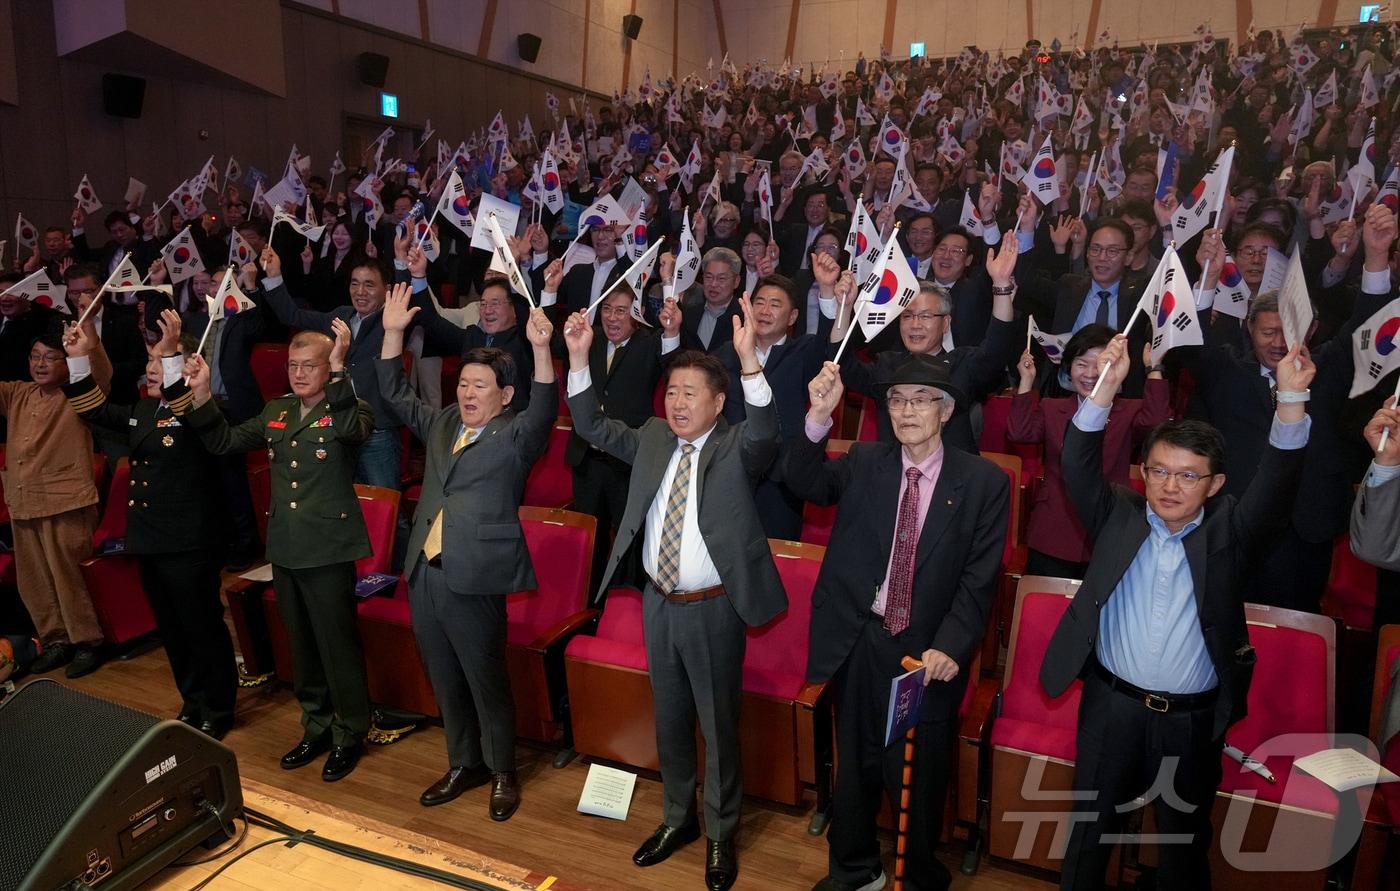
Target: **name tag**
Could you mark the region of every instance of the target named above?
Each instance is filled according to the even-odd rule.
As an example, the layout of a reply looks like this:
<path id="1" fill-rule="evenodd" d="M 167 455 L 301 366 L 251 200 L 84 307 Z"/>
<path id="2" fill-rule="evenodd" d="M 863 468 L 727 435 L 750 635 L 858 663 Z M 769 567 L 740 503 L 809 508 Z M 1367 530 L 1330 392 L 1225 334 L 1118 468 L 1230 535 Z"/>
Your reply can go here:
<path id="1" fill-rule="evenodd" d="M 134 416 L 128 419 L 129 426 L 134 427 L 138 426 L 138 421 Z"/>
<path id="2" fill-rule="evenodd" d="M 285 421 L 269 421 L 266 426 L 271 429 L 283 429 L 287 426 Z"/>
<path id="3" fill-rule="evenodd" d="M 312 428 L 329 428 L 333 426 L 332 416 L 326 414 L 309 425 Z"/>

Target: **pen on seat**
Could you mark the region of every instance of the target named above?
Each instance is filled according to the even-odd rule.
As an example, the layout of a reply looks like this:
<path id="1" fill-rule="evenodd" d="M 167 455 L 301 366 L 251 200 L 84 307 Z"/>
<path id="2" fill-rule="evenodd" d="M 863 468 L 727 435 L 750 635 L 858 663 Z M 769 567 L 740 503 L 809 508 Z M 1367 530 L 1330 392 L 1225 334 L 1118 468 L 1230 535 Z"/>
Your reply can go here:
<path id="1" fill-rule="evenodd" d="M 1272 784 L 1276 784 L 1277 780 L 1273 773 L 1263 763 L 1248 755 L 1241 750 L 1227 743 L 1224 747 L 1224 754 L 1239 763 L 1246 769 L 1257 774 Z"/>

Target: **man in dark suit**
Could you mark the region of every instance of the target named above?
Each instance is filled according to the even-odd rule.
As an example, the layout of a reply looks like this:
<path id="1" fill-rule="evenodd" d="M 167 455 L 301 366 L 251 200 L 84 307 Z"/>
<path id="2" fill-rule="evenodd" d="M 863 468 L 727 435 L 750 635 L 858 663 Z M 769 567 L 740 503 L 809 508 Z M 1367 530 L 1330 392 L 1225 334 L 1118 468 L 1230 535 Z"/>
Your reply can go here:
<path id="1" fill-rule="evenodd" d="M 603 414 L 636 429 L 655 415 L 655 393 L 670 358 L 682 347 L 681 311 L 674 301 L 666 301 L 659 316 L 662 331 L 640 326 L 631 313 L 634 293 L 626 286 L 618 286 L 599 307 L 595 333 L 589 352 L 589 369 Z M 573 508 L 598 518 L 598 533 L 591 583 L 596 591 L 601 582 L 609 550 L 601 544 L 610 540 L 607 533 L 616 534 L 626 508 L 631 469 L 628 464 L 585 441 L 576 430 L 569 436 L 564 459 L 573 471 Z M 623 567 L 623 580 L 634 580 L 636 566 Z"/>
<path id="2" fill-rule="evenodd" d="M 581 313 L 571 316 L 564 331 L 570 359 L 568 398 L 576 430 L 586 440 L 632 466 L 627 506 L 604 573 L 604 589 L 628 551 L 640 545 L 648 582 L 643 591 L 643 623 L 656 715 L 657 739 L 665 799 L 663 823 L 633 856 L 637 866 L 654 865 L 700 835 L 695 809 L 696 765 L 695 723 L 698 716 L 706 750 L 705 788 L 706 882 L 710 891 L 725 891 L 733 885 L 738 871 L 734 837 L 741 817 L 742 783 L 738 747 L 738 714 L 747 628 L 765 624 L 786 608 L 786 597 L 750 493 L 775 456 L 779 437 L 771 392 L 756 361 L 753 309 L 741 298 L 746 325 L 733 324 L 732 339 L 741 358 L 748 420 L 732 427 L 721 418 L 727 388 L 726 371 L 714 357 L 686 350 L 671 361 L 666 393 L 666 420 L 651 419 L 638 430 L 602 415 L 588 366 L 593 331 Z"/>
<path id="3" fill-rule="evenodd" d="M 329 334 L 336 319 L 346 323 L 353 336 L 347 363 L 348 374 L 356 390 L 373 407 L 375 422 L 374 430 L 359 450 L 355 482 L 395 489 L 399 489 L 402 449 L 399 417 L 389 409 L 379 389 L 375 369 L 383 341 L 381 314 L 389 279 L 378 261 L 366 258 L 356 261 L 350 272 L 350 305 L 323 312 L 306 309 L 295 303 L 282 278 L 282 262 L 277 251 L 269 247 L 262 250 L 261 261 L 266 277 L 262 283 L 266 303 L 281 323 L 289 327 Z"/>
<path id="4" fill-rule="evenodd" d="M 304 330 L 290 341 L 288 356 L 291 393 L 268 402 L 259 416 L 231 427 L 211 398 L 209 366 L 197 355 L 187 362 L 188 385 L 178 381 L 162 390 L 174 413 L 199 433 L 207 449 L 216 454 L 267 448 L 271 472 L 267 559 L 271 562 L 278 607 L 291 644 L 294 688 L 302 709 L 303 740 L 281 758 L 282 769 L 298 769 L 329 749 L 321 778 L 329 783 L 345 777 L 356 767 L 370 723 L 370 706 L 354 601 L 355 562 L 372 551 L 353 481 L 357 447 L 369 436 L 374 418 L 368 404 L 357 399 L 344 367 L 351 342 L 349 326 L 339 318 L 331 324 L 337 339 Z"/>
<path id="5" fill-rule="evenodd" d="M 682 302 L 684 332 L 696 341 L 701 349 L 713 353 L 730 340 L 733 320 L 741 317 L 736 296 L 743 280 L 743 261 L 729 248 L 715 247 L 704 253 L 701 265 L 701 284 L 702 302 Z M 664 254 L 661 260 L 663 282 L 670 282 L 668 272 L 671 254 Z M 676 298 L 681 301 L 681 295 L 668 295 Z"/>
<path id="6" fill-rule="evenodd" d="M 532 378 L 534 371 L 533 353 L 518 321 L 518 314 L 525 304 L 513 296 L 504 278 L 487 279 L 480 293 L 478 323 L 463 328 L 443 317 L 428 294 L 427 261 L 419 250 L 414 255 L 414 264 L 410 267 L 413 287 L 412 304 L 422 310 L 415 319 L 424 331 L 426 353 L 430 355 L 447 355 L 464 356 L 469 352 L 482 347 L 499 349 L 510 355 L 522 380 Z M 511 410 L 521 414 L 529 406 L 530 398 L 529 388 L 517 387 L 510 403 Z"/>
<path id="7" fill-rule="evenodd" d="M 531 273 L 533 291 L 540 296 L 540 306 L 559 304 L 560 309 L 554 311 L 557 318 L 589 307 L 603 291 L 618 267 L 625 269 L 630 262 L 618 255 L 618 234 L 612 226 L 592 227 L 587 235 L 595 256 L 593 263 L 581 263 L 570 268 L 556 286 L 557 290 L 551 289 L 546 279 L 546 267 L 536 267 Z M 545 294 L 556 294 L 552 300 Z"/>
<path id="8" fill-rule="evenodd" d="M 518 517 L 519 495 L 534 464 L 546 450 L 557 403 L 557 388 L 549 348 L 552 325 L 540 308 L 532 311 L 526 331 L 536 357 L 531 409 L 519 415 L 508 409 L 515 384 L 514 362 L 503 350 L 483 347 L 467 352 L 459 377 L 455 404 L 438 410 L 419 400 L 410 388 L 401 363 L 404 332 L 420 309 L 409 306 L 409 286 L 399 283 L 384 308 L 384 342 L 376 370 L 384 401 L 427 447 L 423 492 L 408 545 L 405 573 L 409 581 L 415 635 L 441 709 L 448 742 L 449 771 L 419 797 L 425 807 L 449 802 L 470 788 L 492 781 L 489 814 L 494 821 L 508 820 L 519 805 L 520 793 L 514 758 L 514 705 L 506 667 L 507 593 L 536 588 L 536 578 Z"/>
<path id="9" fill-rule="evenodd" d="M 1261 470 L 1243 496 L 1209 500 L 1226 486 L 1223 438 L 1218 430 L 1198 421 L 1170 421 L 1153 430 L 1144 446 L 1145 497 L 1107 483 L 1102 470 L 1103 432 L 1116 390 L 1129 373 L 1128 339 L 1120 334 L 1099 355 L 1105 381 L 1097 396 L 1082 403 L 1067 432 L 1061 461 L 1067 491 L 1093 545 L 1084 581 L 1052 636 L 1040 673 L 1041 685 L 1052 698 L 1063 694 L 1077 677 L 1084 679 L 1076 739 L 1076 811 L 1060 879 L 1062 889 L 1102 888 L 1109 846 L 1100 843 L 1136 799 L 1165 776 L 1176 796 L 1153 801 L 1158 833 L 1191 838 L 1190 843 L 1160 845 L 1157 887 L 1164 889 L 1209 889 L 1210 814 L 1221 775 L 1221 755 L 1226 729 L 1245 715 L 1254 658 L 1247 631 L 1240 585 L 1263 544 L 1287 523 L 1288 503 L 1300 475 L 1310 423 L 1305 406 L 1316 369 L 1304 349 L 1294 348 L 1279 364 L 1278 403 L 1267 449 L 1257 456 Z"/>
<path id="10" fill-rule="evenodd" d="M 798 219 L 780 226 L 775 236 L 780 250 L 779 272 L 790 278 L 794 277 L 800 269 L 810 269 L 812 246 L 820 232 L 830 224 L 831 214 L 826 192 L 818 186 L 792 192 L 794 198 L 800 202 Z"/>
<path id="11" fill-rule="evenodd" d="M 933 855 L 940 836 L 948 770 L 967 670 L 983 638 L 1008 526 L 1009 486 L 1005 473 L 988 461 L 945 446 L 940 434 L 964 396 L 952 383 L 947 367 L 930 356 L 911 355 L 881 384 L 896 421 L 897 443 L 858 443 L 836 461 L 826 458 L 824 443 L 843 393 L 838 366 L 828 362 L 812 381 L 803 434 L 789 444 L 785 460 L 787 484 L 802 497 L 822 505 L 839 504 L 830 544 L 814 589 L 807 680 L 816 684 L 835 678 L 838 769 L 829 833 L 829 873 L 813 891 L 847 891 L 884 886 L 876 824 L 882 787 L 898 813 L 904 746 L 884 744 L 890 681 L 904 672 L 900 662 L 906 655 L 923 662 L 925 685 L 937 680 L 924 694 L 917 733 L 910 811 L 906 888 L 946 889 L 952 877 Z"/>
<path id="12" fill-rule="evenodd" d="M 73 211 L 71 232 L 73 248 L 72 254 L 77 262 L 95 264 L 104 280 L 112 273 L 128 252 L 135 268 L 143 274 L 160 255 L 159 245 L 151 234 L 154 230 L 154 218 L 143 219 L 137 214 L 122 210 L 113 210 L 104 218 L 104 226 L 112 239 L 100 248 L 90 246 L 84 227 L 87 221 L 86 215 L 80 208 Z"/>
<path id="13" fill-rule="evenodd" d="M 105 349 L 80 327 L 66 344 L 70 374 L 63 391 L 76 412 L 88 423 L 123 437 L 130 457 L 130 490 L 125 552 L 136 556 L 141 578 L 183 704 L 176 718 L 220 740 L 233 725 L 237 684 L 234 651 L 224 619 L 220 593 L 225 520 L 219 499 L 209 497 L 205 488 L 218 462 L 190 427 L 184 426 L 161 397 L 161 386 L 179 379 L 183 371 L 180 317 L 172 310 L 165 310 L 159 323 L 162 337 L 152 350 L 145 373 L 147 396 L 130 405 L 108 400 L 89 371 Z"/>
<path id="14" fill-rule="evenodd" d="M 992 284 L 993 303 L 992 316 L 982 341 L 976 346 L 958 346 L 950 352 L 942 348 L 952 313 L 951 297 L 941 286 L 922 281 L 920 292 L 896 319 L 903 349 L 890 349 L 876 355 L 873 363 L 851 358 L 840 366 L 844 386 L 852 391 L 873 398 L 879 407 L 879 440 L 886 442 L 895 439 L 883 391 L 876 384 L 889 377 L 912 354 L 927 355 L 948 366 L 953 384 L 967 397 L 965 406 L 960 400 L 942 436 L 946 445 L 974 454 L 978 450 L 969 414 L 971 403 L 980 402 L 1005 383 L 1005 369 L 1021 350 L 1021 328 L 1014 323 L 1013 301 L 1017 290 L 1011 272 L 1018 252 L 1015 240 L 1005 239 L 999 252 L 989 255 L 985 265 Z M 848 325 L 856 323 L 848 305 L 838 311 L 837 323 L 831 330 L 827 357 L 834 357 Z"/>
<path id="15" fill-rule="evenodd" d="M 1144 276 L 1126 271 L 1135 238 L 1132 228 L 1118 218 L 1101 218 L 1088 235 L 1087 273 L 1069 273 L 1067 247 L 1072 221 L 1064 221 L 1052 231 L 1053 253 L 1031 248 L 1035 226 L 1035 210 L 1026 208 L 1026 202 L 1035 203 L 1033 198 L 1025 197 L 1021 209 L 1022 228 L 1018 233 L 1023 258 L 1018 264 L 1016 309 L 1033 316 L 1043 331 L 1070 336 L 1089 323 L 1102 324 L 1121 332 L 1132 316 L 1152 272 Z M 1138 360 L 1151 331 L 1147 318 L 1139 318 L 1129 334 L 1133 365 L 1122 396 L 1141 399 L 1146 371 Z M 1045 361 L 1040 372 L 1048 392 L 1059 392 L 1049 384 L 1058 380 L 1058 368 Z"/>
<path id="16" fill-rule="evenodd" d="M 1397 231 L 1394 218 L 1382 204 L 1367 213 L 1362 229 L 1365 258 L 1360 293 L 1355 297 L 1351 317 L 1332 339 L 1318 347 L 1314 358 L 1317 369 L 1309 412 L 1313 426 L 1305 452 L 1303 473 L 1290 506 L 1291 523 L 1270 544 L 1256 572 L 1245 581 L 1246 600 L 1317 613 L 1330 572 L 1334 540 L 1345 530 L 1357 468 L 1353 460 L 1356 445 L 1354 435 L 1344 435 L 1340 414 L 1347 401 L 1353 377 L 1352 333 L 1393 297 L 1388 251 Z M 1277 296 L 1267 291 L 1251 301 L 1244 327 L 1246 338 L 1184 351 L 1185 362 L 1196 382 L 1189 415 L 1210 421 L 1225 437 L 1226 494 L 1241 497 L 1259 471 L 1258 455 L 1267 444 L 1279 366 L 1287 350 Z"/>
<path id="17" fill-rule="evenodd" d="M 132 404 L 138 399 L 138 383 L 144 379 L 147 361 L 146 343 L 139 326 L 135 309 L 128 307 L 114 306 L 105 300 L 89 316 L 99 334 L 105 351 L 113 368 L 111 398 L 122 404 Z M 102 283 L 97 268 L 88 264 L 77 264 L 69 267 L 64 276 L 67 293 L 79 317 L 89 309 Z M 127 439 L 123 430 L 121 440 Z M 126 454 L 120 450 L 117 455 Z"/>
<path id="18" fill-rule="evenodd" d="M 751 299 L 756 327 L 755 353 L 773 395 L 781 440 L 785 445 L 802 436 L 802 420 L 807 408 L 807 384 L 820 369 L 826 354 L 826 344 L 836 311 L 835 286 L 842 269 L 831 256 L 819 252 L 814 273 L 822 290 L 821 325 L 817 335 L 790 333 L 798 314 L 792 281 L 778 274 L 761 278 Z M 784 483 L 783 463 L 775 460 L 753 495 L 765 533 L 770 538 L 797 540 L 801 534 L 803 503 Z M 739 379 L 743 364 L 733 343 L 723 345 L 715 354 L 730 375 L 723 417 L 734 425 L 745 419 L 746 411 Z"/>

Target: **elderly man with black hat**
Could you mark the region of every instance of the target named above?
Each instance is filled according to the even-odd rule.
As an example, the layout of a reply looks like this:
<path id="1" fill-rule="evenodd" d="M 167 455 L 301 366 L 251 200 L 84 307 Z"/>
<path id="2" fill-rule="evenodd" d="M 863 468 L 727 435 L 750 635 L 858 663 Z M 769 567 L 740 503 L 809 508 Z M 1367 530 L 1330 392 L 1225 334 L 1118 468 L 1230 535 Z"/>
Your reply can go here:
<path id="1" fill-rule="evenodd" d="M 829 834 L 829 873 L 813 891 L 874 891 L 885 886 L 876 827 L 882 788 L 898 809 L 903 763 L 902 745 L 885 745 L 885 725 L 891 680 L 904 672 L 900 663 L 906 655 L 924 663 L 925 692 L 917 732 L 911 796 L 906 888 L 945 889 L 952 878 L 933 853 L 939 837 L 957 713 L 972 659 L 983 637 L 1006 536 L 1010 489 L 1005 473 L 989 461 L 943 444 L 943 427 L 967 398 L 943 362 L 915 353 L 876 386 L 888 409 L 896 442 L 859 442 L 841 457 L 829 459 L 823 445 L 843 393 L 839 366 L 828 361 L 810 384 L 805 434 L 789 444 L 784 475 L 796 495 L 821 505 L 838 504 L 834 529 L 813 594 L 807 679 L 813 683 L 834 679 L 838 768 Z"/>

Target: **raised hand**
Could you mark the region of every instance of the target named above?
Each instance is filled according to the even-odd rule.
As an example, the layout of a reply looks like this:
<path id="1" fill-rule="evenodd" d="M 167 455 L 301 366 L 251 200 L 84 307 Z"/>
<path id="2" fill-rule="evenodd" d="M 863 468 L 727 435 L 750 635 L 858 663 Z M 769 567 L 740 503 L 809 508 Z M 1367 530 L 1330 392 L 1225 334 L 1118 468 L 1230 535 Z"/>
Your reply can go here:
<path id="1" fill-rule="evenodd" d="M 1196 260 L 1203 270 L 1209 265 L 1206 276 L 1201 283 L 1202 290 L 1208 290 L 1215 288 L 1218 282 L 1220 272 L 1223 267 L 1226 253 L 1220 229 L 1210 229 L 1204 233 L 1197 251 Z"/>
<path id="2" fill-rule="evenodd" d="M 844 387 L 840 377 L 839 365 L 826 360 L 815 378 L 810 381 L 808 386 L 809 396 L 809 410 L 807 416 L 813 423 L 823 425 L 831 418 L 843 395 Z"/>
<path id="3" fill-rule="evenodd" d="M 526 334 L 529 341 L 536 350 L 543 349 L 548 351 L 553 330 L 553 325 L 544 310 L 538 307 L 533 307 L 530 311 L 526 327 Z"/>
<path id="4" fill-rule="evenodd" d="M 747 373 L 757 370 L 759 365 L 756 355 L 756 324 L 748 292 L 743 292 L 739 299 L 742 321 L 738 315 L 732 318 L 733 332 L 732 340 L 735 350 L 741 361 L 741 373 Z"/>
<path id="5" fill-rule="evenodd" d="M 1073 230 L 1074 218 L 1066 214 L 1061 216 L 1058 220 L 1051 224 L 1049 235 L 1056 254 L 1063 254 L 1068 246 Z"/>
<path id="6" fill-rule="evenodd" d="M 151 263 L 148 269 L 147 280 L 150 284 L 155 285 L 163 284 L 167 281 L 168 275 L 166 268 L 162 259 L 158 258 Z"/>
<path id="7" fill-rule="evenodd" d="M 563 263 L 561 259 L 555 259 L 546 266 L 544 273 L 544 290 L 553 293 L 557 293 L 562 281 L 564 274 Z"/>
<path id="8" fill-rule="evenodd" d="M 279 256 L 270 244 L 264 247 L 260 256 L 260 260 L 264 273 L 269 277 L 280 277 L 282 273 L 281 261 Z"/>
<path id="9" fill-rule="evenodd" d="M 1357 223 L 1351 219 L 1346 219 L 1337 224 L 1330 238 L 1335 254 L 1333 259 L 1341 264 L 1348 264 L 1360 246 L 1357 236 Z"/>
<path id="10" fill-rule="evenodd" d="M 342 371 L 344 367 L 344 362 L 352 341 L 352 333 L 347 323 L 341 319 L 335 317 L 331 323 L 334 342 L 329 358 L 330 367 L 332 372 Z"/>
<path id="11" fill-rule="evenodd" d="M 677 301 L 673 298 L 664 299 L 662 308 L 658 315 L 658 320 L 663 330 L 665 338 L 675 338 L 679 336 L 683 318 L 682 312 Z"/>
<path id="12" fill-rule="evenodd" d="M 237 280 L 241 288 L 246 291 L 251 291 L 257 286 L 257 267 L 254 263 L 250 262 L 243 265 L 237 272 Z"/>
<path id="13" fill-rule="evenodd" d="M 70 357 L 81 357 L 88 356 L 97 349 L 100 339 L 96 333 L 95 328 L 90 322 L 80 325 L 75 322 L 65 324 L 63 343 L 66 354 Z"/>
<path id="14" fill-rule="evenodd" d="M 180 351 L 180 338 L 182 330 L 182 322 L 178 312 L 172 309 L 164 309 L 160 314 L 156 321 L 161 335 L 154 348 L 158 356 L 167 357 L 178 355 Z"/>
<path id="15" fill-rule="evenodd" d="M 579 371 L 587 367 L 589 350 L 594 336 L 593 328 L 588 322 L 586 314 L 580 310 L 571 314 L 566 320 L 564 330 L 564 339 L 570 359 L 571 370 Z"/>
<path id="16" fill-rule="evenodd" d="M 396 332 L 404 332 L 421 308 L 410 305 L 411 297 L 411 286 L 407 283 L 397 283 L 388 292 L 382 312 L 382 324 L 385 331 Z"/>
<path id="17" fill-rule="evenodd" d="M 1374 202 L 1366 212 L 1362 228 L 1362 238 L 1365 248 L 1365 267 L 1367 271 L 1381 271 L 1388 267 L 1389 260 L 1389 250 L 1397 235 L 1397 219 L 1386 206 L 1379 202 Z"/>
<path id="18" fill-rule="evenodd" d="M 303 272 L 309 274 L 311 270 L 315 257 L 309 240 L 300 255 L 303 267 Z"/>
<path id="19" fill-rule="evenodd" d="M 414 227 L 404 226 L 401 230 L 396 228 L 394 232 L 393 241 L 394 252 L 396 260 L 407 263 L 409 262 L 409 251 L 414 242 Z"/>
<path id="20" fill-rule="evenodd" d="M 1126 335 L 1118 333 L 1101 352 L 1098 361 L 1102 381 L 1096 385 L 1096 394 L 1092 399 L 1100 407 L 1111 407 L 1114 397 L 1128 373 L 1130 366 Z"/>
<path id="21" fill-rule="evenodd" d="M 811 256 L 811 268 L 814 280 L 819 284 L 821 295 L 828 295 L 832 293 L 834 287 L 842 272 L 841 265 L 829 254 L 822 251 L 812 251 Z"/>
<path id="22" fill-rule="evenodd" d="M 185 361 L 184 374 L 196 404 L 203 404 L 211 398 L 210 381 L 210 371 L 203 358 L 198 355 L 192 355 Z"/>
<path id="23" fill-rule="evenodd" d="M 426 278 L 429 262 L 421 246 L 413 245 L 408 249 L 407 260 L 410 275 L 414 278 Z"/>
<path id="24" fill-rule="evenodd" d="M 664 284 L 669 285 L 673 281 L 675 268 L 675 256 L 671 251 L 667 251 L 660 254 L 659 261 L 659 269 L 660 279 Z"/>
<path id="25" fill-rule="evenodd" d="M 1019 240 L 1014 237 L 1007 237 L 1002 239 L 999 245 L 989 250 L 985 262 L 986 271 L 994 287 L 1006 287 L 1011 285 L 1019 251 Z"/>
<path id="26" fill-rule="evenodd" d="M 1030 350 L 1026 349 L 1019 358 L 1017 364 L 1017 372 L 1020 384 L 1017 392 L 1028 392 L 1035 379 L 1036 374 L 1035 363 Z"/>
<path id="27" fill-rule="evenodd" d="M 1388 398 L 1364 428 L 1363 434 L 1371 449 L 1375 454 L 1374 460 L 1377 465 L 1391 466 L 1400 465 L 1400 412 L 1396 409 L 1394 396 Z M 1384 434 L 1386 442 L 1385 448 L 1381 449 L 1380 444 Z M 1383 432 L 1389 429 L 1388 436 Z"/>
<path id="28" fill-rule="evenodd" d="M 1279 363 L 1275 371 L 1279 392 L 1299 392 L 1309 389 L 1317 368 L 1311 359 L 1308 348 L 1300 343 L 1293 347 Z"/>

